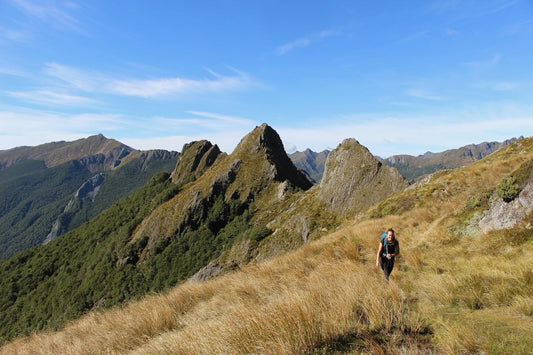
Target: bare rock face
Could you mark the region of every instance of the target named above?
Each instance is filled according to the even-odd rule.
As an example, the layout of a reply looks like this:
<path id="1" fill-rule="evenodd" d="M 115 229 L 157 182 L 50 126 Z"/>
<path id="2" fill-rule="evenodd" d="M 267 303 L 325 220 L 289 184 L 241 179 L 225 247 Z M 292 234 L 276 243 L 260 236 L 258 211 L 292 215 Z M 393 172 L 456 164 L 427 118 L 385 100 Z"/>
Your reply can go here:
<path id="1" fill-rule="evenodd" d="M 491 230 L 511 228 L 523 220 L 530 212 L 533 208 L 533 182 L 529 182 L 522 190 L 517 198 L 510 202 L 506 202 L 501 198 L 496 200 L 491 204 L 490 208 L 479 222 L 479 226 L 482 232 L 486 233 Z"/>
<path id="2" fill-rule="evenodd" d="M 317 198 L 326 204 L 330 212 L 337 213 L 341 215 L 360 212 L 386 198 L 395 192 L 405 189 L 409 185 L 396 169 L 381 163 L 363 146 L 354 139 L 350 138 L 345 140 L 334 150 L 328 156 L 323 177 L 320 183 Z"/>
<path id="3" fill-rule="evenodd" d="M 183 148 L 179 159 L 175 169 L 171 175 L 172 181 L 177 184 L 185 183 L 193 180 L 202 174 L 207 169 L 212 166 L 221 153 L 221 152 L 217 145 L 213 145 L 208 140 L 202 140 L 185 144 Z"/>
<path id="4" fill-rule="evenodd" d="M 232 154 L 239 157 L 244 156 L 247 158 L 240 158 L 244 160 L 256 161 L 254 165 L 260 168 L 259 172 L 263 175 L 270 181 L 290 181 L 293 185 L 305 190 L 309 189 L 313 184 L 306 175 L 296 167 L 286 153 L 281 139 L 276 131 L 266 124 L 257 127 L 250 133 L 242 139 Z"/>

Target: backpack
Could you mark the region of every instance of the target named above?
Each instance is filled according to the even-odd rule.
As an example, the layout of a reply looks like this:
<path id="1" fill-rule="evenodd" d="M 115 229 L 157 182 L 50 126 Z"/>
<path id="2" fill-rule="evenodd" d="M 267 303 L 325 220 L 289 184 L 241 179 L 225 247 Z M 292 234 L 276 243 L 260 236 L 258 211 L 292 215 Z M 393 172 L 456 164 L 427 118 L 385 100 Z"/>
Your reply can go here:
<path id="1" fill-rule="evenodd" d="M 385 250 L 386 246 L 386 238 L 387 234 L 386 232 L 381 235 L 381 241 L 383 245 L 383 249 L 382 254 L 384 257 L 386 254 Z M 396 240 L 398 239 L 394 238 L 395 241 L 398 241 Z"/>

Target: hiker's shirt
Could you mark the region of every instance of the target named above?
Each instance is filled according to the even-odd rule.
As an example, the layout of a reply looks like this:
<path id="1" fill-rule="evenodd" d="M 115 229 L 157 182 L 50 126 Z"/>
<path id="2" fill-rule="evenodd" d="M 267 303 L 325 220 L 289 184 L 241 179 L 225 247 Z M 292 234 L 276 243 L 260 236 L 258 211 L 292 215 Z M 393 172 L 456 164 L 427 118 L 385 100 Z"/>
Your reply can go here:
<path id="1" fill-rule="evenodd" d="M 391 242 L 386 241 L 384 246 L 383 247 L 382 252 L 382 256 L 386 258 L 387 254 L 395 254 L 397 249 L 398 244 L 399 244 L 397 240 L 395 239 Z M 391 257 L 394 258 L 394 257 L 395 256 Z"/>

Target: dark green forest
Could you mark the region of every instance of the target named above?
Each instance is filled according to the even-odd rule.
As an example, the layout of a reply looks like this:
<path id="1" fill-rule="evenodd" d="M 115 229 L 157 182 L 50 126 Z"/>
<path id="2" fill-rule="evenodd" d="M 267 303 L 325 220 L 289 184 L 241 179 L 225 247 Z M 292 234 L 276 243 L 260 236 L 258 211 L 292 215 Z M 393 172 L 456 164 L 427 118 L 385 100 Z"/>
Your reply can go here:
<path id="1" fill-rule="evenodd" d="M 140 222 L 159 205 L 179 193 L 180 187 L 170 182 L 169 173 L 159 173 L 152 178 L 149 183 L 137 192 L 118 202 L 88 222 L 45 245 L 27 250 L 0 262 L 0 312 L 3 316 L 0 336 L 3 342 L 14 337 L 26 335 L 35 330 L 60 328 L 66 322 L 97 306 L 110 307 L 141 296 L 149 292 L 163 291 L 189 277 L 241 238 L 249 238 L 254 241 L 259 241 L 271 232 L 264 227 L 251 226 L 249 221 L 254 207 L 234 199 L 226 203 L 221 195 L 210 200 L 207 215 L 203 216 L 199 225 L 182 235 L 158 240 L 152 248 L 148 249 L 148 237 L 143 237 L 131 242 L 131 235 Z"/>
<path id="2" fill-rule="evenodd" d="M 141 188 L 156 173 L 161 171 L 172 172 L 178 158 L 146 160 L 146 154 L 139 158 L 133 159 L 116 169 L 104 172 L 104 182 L 94 200 L 85 199 L 73 199 L 74 193 L 83 183 L 96 174 L 76 160 L 71 161 L 48 169 L 43 161 L 25 160 L 0 170 L 0 259 L 11 256 L 17 252 L 42 244 L 51 230 L 52 225 L 59 219 L 60 223 L 58 236 L 77 227 L 107 208 L 114 202 Z M 63 211 L 72 199 L 72 203 L 68 212 Z"/>

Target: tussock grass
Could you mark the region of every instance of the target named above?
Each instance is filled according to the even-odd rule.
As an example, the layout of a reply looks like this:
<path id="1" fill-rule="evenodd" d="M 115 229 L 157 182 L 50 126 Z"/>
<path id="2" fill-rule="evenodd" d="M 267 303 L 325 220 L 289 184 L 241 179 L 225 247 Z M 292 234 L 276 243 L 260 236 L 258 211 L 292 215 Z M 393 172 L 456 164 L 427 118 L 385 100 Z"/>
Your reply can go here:
<path id="1" fill-rule="evenodd" d="M 392 197 L 386 209 L 391 211 L 400 198 L 411 198 L 409 209 L 398 215 L 378 213 L 372 210 L 334 232 L 295 251 L 200 284 L 185 283 L 162 295 L 153 295 L 115 310 L 90 313 L 56 333 L 42 333 L 7 344 L 0 350 L 1 354 L 112 354 L 116 353 L 151 354 L 332 354 L 339 353 L 414 354 L 498 353 L 527 354 L 533 347 L 533 271 L 533 236 L 529 221 L 510 230 L 478 235 L 461 233 L 470 196 L 494 190 L 501 179 L 532 158 L 532 153 L 522 153 L 527 142 L 510 148 L 517 150 L 511 155 L 509 149 L 468 167 L 436 174 L 429 184 Z M 383 283 L 381 271 L 375 269 L 375 258 L 380 236 L 389 227 L 395 228 L 402 249 L 389 284 Z"/>

